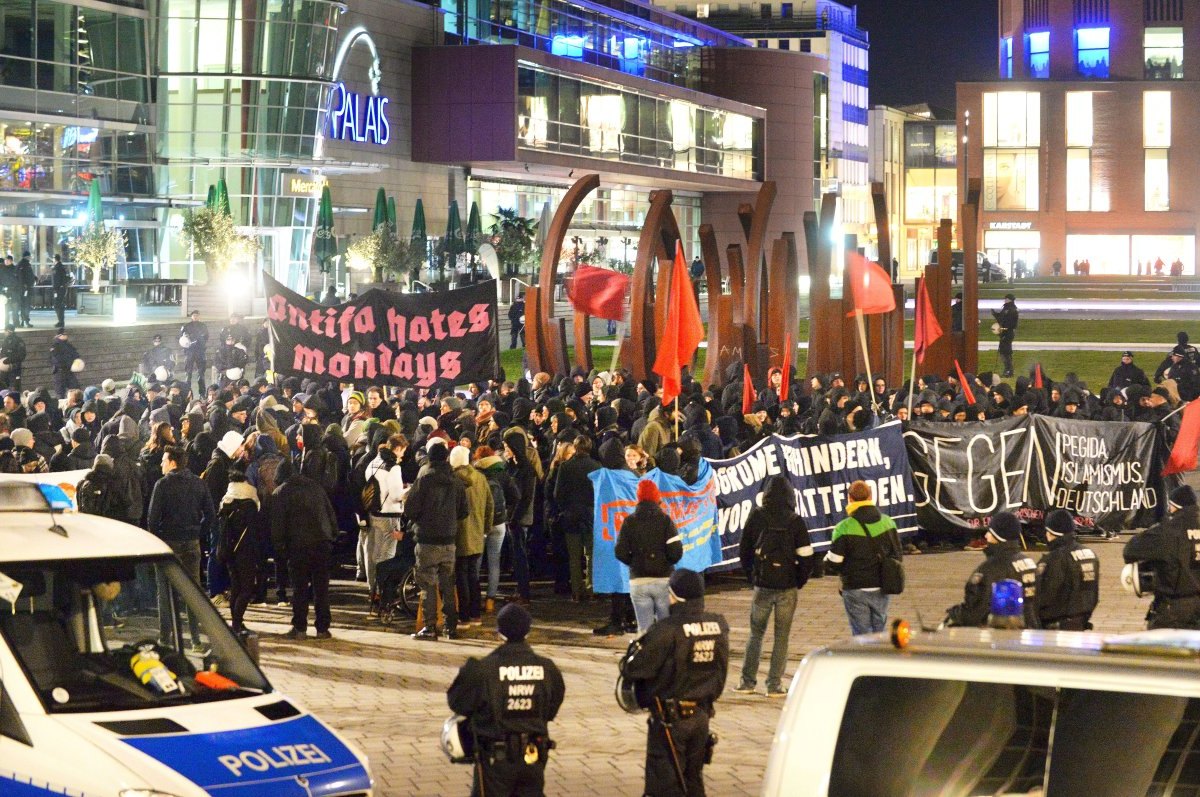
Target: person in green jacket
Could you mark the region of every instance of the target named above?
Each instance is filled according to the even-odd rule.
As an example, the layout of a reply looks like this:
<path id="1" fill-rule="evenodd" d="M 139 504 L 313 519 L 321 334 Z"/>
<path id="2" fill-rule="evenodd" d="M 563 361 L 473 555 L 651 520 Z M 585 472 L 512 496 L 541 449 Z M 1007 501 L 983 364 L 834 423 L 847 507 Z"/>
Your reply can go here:
<path id="1" fill-rule="evenodd" d="M 482 602 L 479 579 L 485 536 L 492 526 L 494 511 L 494 499 L 486 477 L 470 464 L 470 451 L 461 445 L 451 449 L 449 461 L 454 473 L 463 483 L 466 493 L 468 509 L 467 517 L 458 520 L 458 532 L 456 538 L 456 552 L 455 573 L 460 621 L 459 628 L 481 624 Z"/>
<path id="2" fill-rule="evenodd" d="M 901 561 L 903 552 L 894 521 L 875 507 L 871 485 L 862 480 L 851 483 L 848 494 L 847 517 L 834 527 L 830 549 L 824 560 L 830 572 L 840 573 L 842 585 L 841 594 L 852 632 L 856 635 L 881 632 L 886 628 L 889 598 L 881 589 L 880 572 L 880 556 L 889 556 Z"/>

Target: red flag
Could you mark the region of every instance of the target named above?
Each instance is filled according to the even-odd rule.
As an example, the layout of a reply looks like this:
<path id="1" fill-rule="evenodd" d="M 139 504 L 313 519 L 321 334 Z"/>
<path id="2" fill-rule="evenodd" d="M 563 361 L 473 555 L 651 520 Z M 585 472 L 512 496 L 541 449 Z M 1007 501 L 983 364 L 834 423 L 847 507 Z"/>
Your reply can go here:
<path id="1" fill-rule="evenodd" d="M 1035 374 L 1033 387 L 1037 389 L 1042 389 L 1044 386 L 1041 366 L 1039 361 L 1035 367 Z"/>
<path id="2" fill-rule="evenodd" d="M 855 310 L 846 314 L 849 316 L 860 310 L 864 314 L 875 314 L 889 312 L 895 309 L 895 301 L 890 277 L 887 272 L 877 264 L 856 253 L 851 253 L 848 267 L 850 271 L 849 280 Z"/>
<path id="3" fill-rule="evenodd" d="M 577 310 L 595 317 L 616 321 L 625 320 L 625 304 L 624 300 L 630 281 L 630 276 L 611 270 L 585 265 L 579 265 L 570 284 L 569 296 L 572 306 Z"/>
<path id="4" fill-rule="evenodd" d="M 705 333 L 683 253 L 681 242 L 677 241 L 676 253 L 671 273 L 665 327 L 662 339 L 658 343 L 657 357 L 651 369 L 663 379 L 663 389 L 662 404 L 667 405 L 681 393 L 682 367 L 690 363 L 700 342 L 704 339 Z"/>
<path id="5" fill-rule="evenodd" d="M 782 377 L 780 391 L 780 401 L 787 401 L 790 384 L 790 377 L 792 354 L 793 347 L 790 332 L 786 337 L 786 346 L 783 357 L 782 372 Z"/>
<path id="6" fill-rule="evenodd" d="M 955 366 L 962 391 L 965 399 L 970 406 L 976 403 L 975 397 L 968 383 L 957 359 L 955 359 Z"/>
<path id="7" fill-rule="evenodd" d="M 1192 400 L 1184 409 L 1181 425 L 1168 460 L 1162 472 L 1162 476 L 1193 470 L 1197 467 L 1198 451 L 1200 444 L 1200 400 Z"/>
<path id="8" fill-rule="evenodd" d="M 914 355 L 917 363 L 922 363 L 929 347 L 944 334 L 934 311 L 929 297 L 925 277 L 917 279 L 918 286 L 915 307 Z"/>
<path id="9" fill-rule="evenodd" d="M 748 364 L 744 364 L 744 379 L 742 395 L 742 415 L 751 414 L 756 397 Z"/>

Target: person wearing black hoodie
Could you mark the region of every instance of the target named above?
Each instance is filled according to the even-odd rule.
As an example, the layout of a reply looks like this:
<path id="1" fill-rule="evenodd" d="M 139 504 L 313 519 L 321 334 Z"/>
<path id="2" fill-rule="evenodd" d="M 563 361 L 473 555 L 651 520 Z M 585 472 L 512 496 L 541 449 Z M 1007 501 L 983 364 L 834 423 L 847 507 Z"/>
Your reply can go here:
<path id="1" fill-rule="evenodd" d="M 248 482 L 240 470 L 230 472 L 226 491 L 217 510 L 219 531 L 215 557 L 228 571 L 230 580 L 230 593 L 231 627 L 234 633 L 240 635 L 244 633 L 244 614 L 257 590 L 259 528 L 261 524 L 260 503 L 256 488 Z"/>
<path id="2" fill-rule="evenodd" d="M 51 472 L 61 472 L 84 469 L 88 468 L 95 459 L 96 455 L 89 432 L 86 428 L 80 427 L 73 431 L 70 447 L 62 446 L 49 462 Z"/>
<path id="3" fill-rule="evenodd" d="M 754 590 L 750 613 L 750 631 L 739 685 L 734 691 L 747 694 L 755 691 L 763 639 L 768 621 L 774 611 L 774 640 L 766 687 L 767 697 L 782 697 L 786 695 L 781 683 L 787 663 L 789 633 L 796 606 L 798 590 L 804 586 L 811 572 L 814 555 L 806 524 L 796 511 L 795 491 L 786 475 L 774 475 L 767 481 L 762 506 L 752 509 L 747 519 L 739 545 L 740 562 Z"/>
<path id="4" fill-rule="evenodd" d="M 589 475 L 602 467 L 592 456 L 592 440 L 584 435 L 579 435 L 574 440 L 574 455 L 559 466 L 553 497 L 560 510 L 559 521 L 563 528 L 568 556 L 569 578 L 572 599 L 577 602 L 586 599 L 586 566 L 591 560 L 594 502 L 593 486 Z"/>
<path id="5" fill-rule="evenodd" d="M 513 576 L 517 583 L 518 601 L 527 605 L 531 597 L 528 534 L 534 520 L 534 505 L 538 484 L 538 468 L 529 457 L 528 439 L 525 433 L 517 429 L 511 429 L 504 435 L 504 455 L 509 463 L 509 473 L 518 488 L 519 497 L 510 511 L 511 520 L 508 537 L 512 550 Z"/>
<path id="6" fill-rule="evenodd" d="M 287 561 L 292 592 L 292 629 L 284 635 L 289 639 L 300 640 L 307 638 L 309 598 L 311 592 L 314 605 L 316 638 L 330 639 L 331 612 L 329 589 L 332 543 L 337 531 L 334 510 L 324 490 L 284 459 L 276 473 L 281 485 L 272 494 L 269 509 L 272 543 L 276 552 Z"/>
<path id="7" fill-rule="evenodd" d="M 662 508 L 662 497 L 656 483 L 644 478 L 637 485 L 637 504 L 633 512 L 621 523 L 614 550 L 615 558 L 629 567 L 630 597 L 633 603 L 639 636 L 643 634 L 657 621 L 665 618 L 669 615 L 668 580 L 683 552 L 682 539 L 672 519 Z"/>
<path id="8" fill-rule="evenodd" d="M 467 517 L 469 510 L 465 488 L 448 464 L 448 450 L 444 444 L 431 441 L 428 450 L 428 461 L 408 493 L 402 515 L 413 524 L 416 541 L 416 580 L 421 592 L 425 625 L 411 636 L 417 640 L 438 641 L 437 608 L 439 590 L 442 596 L 445 619 L 444 635 L 450 639 L 456 639 L 458 618 L 455 606 L 455 588 L 454 571 L 458 522 Z"/>

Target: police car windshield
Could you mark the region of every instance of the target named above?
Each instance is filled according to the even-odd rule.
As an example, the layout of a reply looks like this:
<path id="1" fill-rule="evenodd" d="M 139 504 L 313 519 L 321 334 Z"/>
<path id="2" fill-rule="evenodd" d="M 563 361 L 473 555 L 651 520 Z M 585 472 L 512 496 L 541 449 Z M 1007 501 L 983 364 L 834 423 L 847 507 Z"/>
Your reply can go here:
<path id="1" fill-rule="evenodd" d="M 49 712 L 105 711 L 141 709 L 156 705 L 215 701 L 271 691 L 269 684 L 205 596 L 171 556 L 144 558 L 112 558 L 38 562 L 0 563 L 0 631 Z"/>

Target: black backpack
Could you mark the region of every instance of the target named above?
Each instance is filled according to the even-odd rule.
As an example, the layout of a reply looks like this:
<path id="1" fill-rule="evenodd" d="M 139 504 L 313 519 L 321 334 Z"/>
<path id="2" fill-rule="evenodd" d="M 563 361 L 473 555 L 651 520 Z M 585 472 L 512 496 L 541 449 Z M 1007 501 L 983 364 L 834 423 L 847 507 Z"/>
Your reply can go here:
<path id="1" fill-rule="evenodd" d="M 787 526 L 772 526 L 768 521 L 765 529 L 761 532 L 754 548 L 753 580 L 754 586 L 772 589 L 799 588 L 794 537 Z"/>
<path id="2" fill-rule="evenodd" d="M 97 479 L 89 476 L 84 478 L 76 487 L 76 505 L 79 512 L 107 517 L 115 517 L 120 514 L 117 510 L 111 477 L 106 479 Z"/>
<path id="3" fill-rule="evenodd" d="M 379 482 L 374 476 L 366 480 L 359 493 L 361 505 L 365 513 L 376 516 L 382 509 L 381 491 Z M 380 467 L 379 471 L 390 471 L 392 466 L 385 463 Z"/>

